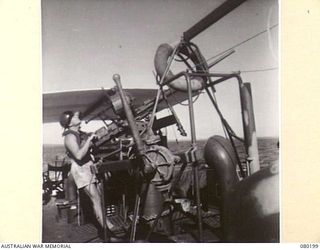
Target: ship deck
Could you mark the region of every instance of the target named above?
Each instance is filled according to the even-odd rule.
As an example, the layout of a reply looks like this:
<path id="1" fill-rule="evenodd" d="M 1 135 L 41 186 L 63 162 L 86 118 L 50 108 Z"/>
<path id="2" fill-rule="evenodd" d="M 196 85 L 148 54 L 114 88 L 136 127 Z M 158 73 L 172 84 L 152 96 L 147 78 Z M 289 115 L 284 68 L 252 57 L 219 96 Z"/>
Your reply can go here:
<path id="1" fill-rule="evenodd" d="M 67 213 L 63 211 L 59 219 L 56 203 L 60 201 L 56 197 L 52 197 L 50 201 L 47 204 L 43 205 L 43 216 L 42 239 L 42 243 L 103 243 L 103 240 L 99 238 L 96 227 L 90 222 L 79 224 L 77 220 L 69 221 L 67 219 Z M 148 242 L 161 243 L 191 243 L 198 242 L 198 233 L 196 220 L 192 219 L 193 216 L 187 216 L 180 212 L 175 212 L 172 217 L 173 234 L 169 235 L 164 225 L 162 232 L 158 230 L 152 234 Z M 220 218 L 219 211 L 215 208 L 209 208 L 208 212 L 203 212 L 202 218 L 203 228 L 203 238 L 202 242 L 220 242 Z M 129 236 L 130 215 L 126 223 L 124 223 L 123 218 L 118 215 L 107 216 L 108 218 L 115 226 L 112 232 L 114 236 L 116 236 L 118 242 L 129 243 Z M 138 242 L 143 242 L 146 234 L 150 228 L 139 222 L 137 231 L 136 240 Z"/>

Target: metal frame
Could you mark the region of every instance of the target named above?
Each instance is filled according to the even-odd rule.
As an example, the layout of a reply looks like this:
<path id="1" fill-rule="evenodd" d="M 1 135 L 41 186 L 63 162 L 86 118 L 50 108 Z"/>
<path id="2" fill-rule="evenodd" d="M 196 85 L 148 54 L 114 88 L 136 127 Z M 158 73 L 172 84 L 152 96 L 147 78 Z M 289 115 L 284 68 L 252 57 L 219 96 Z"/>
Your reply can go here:
<path id="1" fill-rule="evenodd" d="M 210 73 L 209 69 L 233 53 L 233 51 L 231 51 L 217 59 L 217 60 L 208 66 L 198 47 L 194 44 L 187 42 L 182 39 L 179 44 L 175 47 L 171 56 L 168 61 L 166 69 L 159 82 L 159 88 L 148 128 L 152 128 L 153 123 L 162 88 L 180 77 L 184 77 L 187 83 L 188 97 L 188 104 L 190 124 L 191 134 L 191 147 L 186 153 L 187 158 L 192 165 L 195 183 L 195 189 L 197 209 L 198 231 L 199 242 L 202 242 L 203 236 L 202 222 L 200 202 L 199 177 L 198 169 L 199 165 L 196 157 L 197 145 L 195 122 L 193 103 L 193 96 L 191 84 L 191 77 L 205 77 L 207 80 L 203 87 L 210 99 L 227 131 L 228 136 L 235 151 L 241 174 L 243 178 L 247 175 L 256 172 L 260 169 L 257 142 L 257 138 L 255 132 L 255 125 L 250 83 L 243 83 L 240 72 L 222 73 Z M 236 136 L 227 122 L 223 117 L 210 91 L 215 92 L 214 86 L 218 84 L 234 78 L 238 81 L 242 116 L 242 122 L 244 134 L 244 140 Z M 188 62 L 181 56 L 180 56 L 189 69 L 181 72 L 177 74 L 165 81 L 166 76 L 170 68 L 175 56 L 179 55 L 179 51 L 182 46 L 186 46 L 199 58 L 200 64 L 195 66 L 201 68 L 201 72 L 195 72 Z M 237 139 L 244 142 L 247 155 L 246 162 L 249 167 L 247 173 L 243 170 L 240 159 L 236 150 L 233 138 Z M 218 78 L 218 79 L 212 81 L 211 77 Z"/>

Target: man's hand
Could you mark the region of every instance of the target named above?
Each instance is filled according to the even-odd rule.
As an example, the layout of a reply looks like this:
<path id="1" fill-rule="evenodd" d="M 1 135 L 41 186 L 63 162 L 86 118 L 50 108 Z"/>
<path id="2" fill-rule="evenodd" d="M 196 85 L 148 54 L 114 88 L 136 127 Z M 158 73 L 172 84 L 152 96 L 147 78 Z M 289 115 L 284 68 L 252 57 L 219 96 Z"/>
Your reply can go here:
<path id="1" fill-rule="evenodd" d="M 96 134 L 92 133 L 94 134 L 91 134 L 88 138 L 89 143 L 90 141 L 90 146 L 94 145 L 93 144 L 93 141 L 98 138 Z"/>
<path id="2" fill-rule="evenodd" d="M 97 138 L 97 135 L 94 133 L 90 135 L 88 139 L 88 140 L 92 141 L 93 139 Z"/>

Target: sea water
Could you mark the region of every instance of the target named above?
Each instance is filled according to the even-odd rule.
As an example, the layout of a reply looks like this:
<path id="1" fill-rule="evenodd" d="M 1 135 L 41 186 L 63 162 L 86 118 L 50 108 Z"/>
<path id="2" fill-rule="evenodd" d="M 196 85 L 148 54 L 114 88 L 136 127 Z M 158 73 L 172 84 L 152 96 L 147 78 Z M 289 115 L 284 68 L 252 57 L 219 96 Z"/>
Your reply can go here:
<path id="1" fill-rule="evenodd" d="M 258 138 L 258 146 L 260 165 L 262 168 L 268 166 L 279 159 L 279 150 L 277 144 L 279 140 L 278 138 L 271 137 L 269 138 Z M 66 156 L 65 149 L 63 145 L 43 145 L 43 171 L 46 171 L 47 165 L 48 163 L 52 164 L 58 159 L 62 159 Z M 178 142 L 174 141 L 169 141 L 168 146 L 172 152 L 185 151 L 189 148 L 191 144 L 190 141 L 182 141 Z M 245 159 L 245 149 L 243 145 L 236 141 L 237 150 L 241 159 Z M 196 142 L 199 149 L 203 149 L 207 140 L 200 140 Z"/>

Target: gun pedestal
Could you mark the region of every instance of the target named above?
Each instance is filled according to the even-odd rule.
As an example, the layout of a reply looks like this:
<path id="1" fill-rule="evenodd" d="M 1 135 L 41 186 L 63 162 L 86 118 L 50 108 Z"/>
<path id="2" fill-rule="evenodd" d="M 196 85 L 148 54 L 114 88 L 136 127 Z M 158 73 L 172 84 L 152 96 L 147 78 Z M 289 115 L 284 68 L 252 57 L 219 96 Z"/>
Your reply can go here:
<path id="1" fill-rule="evenodd" d="M 150 172 L 154 171 L 154 166 L 148 162 L 146 160 L 144 156 L 146 152 L 145 146 L 141 138 L 132 112 L 130 108 L 122 88 L 120 77 L 118 74 L 114 74 L 113 79 L 116 84 L 118 92 L 120 97 L 124 112 L 128 122 L 134 141 L 136 145 L 136 151 L 137 155 L 141 160 L 144 166 L 140 169 L 143 173 Z M 130 242 L 135 242 L 136 230 L 140 208 L 141 201 L 145 194 L 148 187 L 148 183 L 142 183 L 140 189 L 136 195 L 134 212 L 133 217 L 132 226 L 130 236 Z"/>
<path id="2" fill-rule="evenodd" d="M 189 108 L 189 115 L 191 131 L 191 147 L 185 154 L 184 167 L 181 169 L 184 169 L 187 164 L 191 164 L 192 166 L 194 182 L 195 196 L 197 212 L 198 236 L 198 241 L 201 242 L 203 241 L 202 215 L 201 214 L 200 192 L 199 179 L 199 166 L 197 152 L 196 134 L 195 127 L 195 121 L 192 96 L 193 96 L 190 78 L 189 74 L 185 74 L 186 79 L 187 83 Z M 174 202 L 171 196 L 168 200 L 163 203 L 163 208 L 157 216 L 147 236 L 147 240 L 148 240 L 157 223 L 160 218 L 163 211 L 168 207 L 172 213 L 170 206 L 174 206 Z M 177 184 L 177 181 L 173 185 Z M 169 196 L 171 193 L 169 190 Z M 180 175 L 178 179 L 182 176 Z"/>

